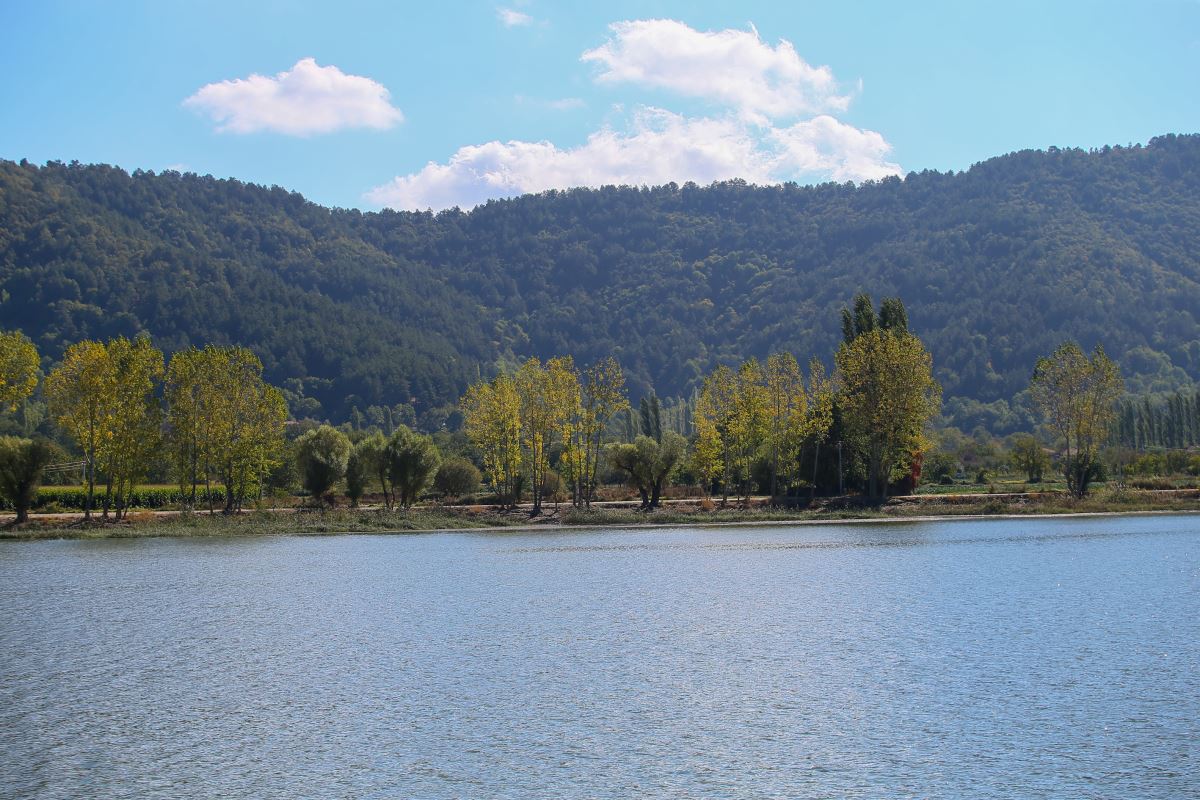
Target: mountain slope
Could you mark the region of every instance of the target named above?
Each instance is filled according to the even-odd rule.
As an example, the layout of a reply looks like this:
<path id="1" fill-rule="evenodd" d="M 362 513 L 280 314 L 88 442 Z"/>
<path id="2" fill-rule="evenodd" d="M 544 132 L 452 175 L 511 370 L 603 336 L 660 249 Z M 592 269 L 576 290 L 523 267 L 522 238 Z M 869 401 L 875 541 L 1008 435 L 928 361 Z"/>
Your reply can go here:
<path id="1" fill-rule="evenodd" d="M 272 380 L 300 378 L 329 414 L 341 417 L 351 406 L 414 401 L 419 411 L 453 402 L 467 382 L 512 358 L 572 353 L 584 363 L 612 351 L 623 361 L 636 392 L 652 386 L 662 395 L 687 393 L 713 364 L 783 348 L 828 359 L 838 340 L 838 309 L 857 291 L 904 297 L 913 327 L 929 344 L 947 394 L 987 402 L 1007 399 L 1024 388 L 1034 361 L 1067 337 L 1105 345 L 1141 390 L 1200 379 L 1200 136 L 1169 136 L 1142 147 L 1020 152 L 990 160 L 959 174 L 927 172 L 865 185 L 754 187 L 737 182 L 683 187 L 576 189 L 488 203 L 469 213 L 368 213 L 320 208 L 294 193 L 192 175 L 133 173 L 102 166 L 0 164 L 0 327 L 21 327 L 53 358 L 73 339 L 147 330 L 168 350 L 202 341 L 239 342 L 260 351 Z"/>

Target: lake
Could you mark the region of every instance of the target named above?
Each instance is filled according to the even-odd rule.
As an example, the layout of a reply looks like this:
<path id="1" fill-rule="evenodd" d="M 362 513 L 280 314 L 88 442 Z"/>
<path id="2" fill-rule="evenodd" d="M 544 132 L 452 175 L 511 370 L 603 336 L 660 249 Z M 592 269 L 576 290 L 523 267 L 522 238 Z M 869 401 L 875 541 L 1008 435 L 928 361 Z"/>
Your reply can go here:
<path id="1" fill-rule="evenodd" d="M 0 797 L 440 798 L 777 797 L 1176 798 L 1200 796 L 1200 516 L 1177 515 L 884 524 L 379 536 L 0 542 Z"/>

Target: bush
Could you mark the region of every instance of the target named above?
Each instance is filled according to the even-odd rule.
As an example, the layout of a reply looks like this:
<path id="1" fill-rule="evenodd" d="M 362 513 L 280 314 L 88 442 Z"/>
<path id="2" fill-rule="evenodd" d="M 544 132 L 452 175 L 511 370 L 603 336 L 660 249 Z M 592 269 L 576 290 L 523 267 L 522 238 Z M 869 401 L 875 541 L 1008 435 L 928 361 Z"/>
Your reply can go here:
<path id="1" fill-rule="evenodd" d="M 18 523 L 25 522 L 29 510 L 36 498 L 44 467 L 51 462 L 51 450 L 45 442 L 8 436 L 0 437 L 0 496 L 16 510 Z"/>
<path id="2" fill-rule="evenodd" d="M 481 478 L 479 471 L 469 460 L 457 456 L 446 459 L 439 467 L 434 479 L 434 488 L 439 495 L 444 498 L 454 497 L 458 498 L 475 493 L 479 489 Z"/>

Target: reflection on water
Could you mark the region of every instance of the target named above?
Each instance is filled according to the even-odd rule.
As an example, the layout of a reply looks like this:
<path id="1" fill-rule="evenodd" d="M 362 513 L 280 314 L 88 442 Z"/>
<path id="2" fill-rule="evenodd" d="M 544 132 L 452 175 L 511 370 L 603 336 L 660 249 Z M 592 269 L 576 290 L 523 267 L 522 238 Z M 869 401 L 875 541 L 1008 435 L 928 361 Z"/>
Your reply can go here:
<path id="1" fill-rule="evenodd" d="M 0 545 L 0 797 L 905 797 L 1200 797 L 1200 517 L 1156 517 L 409 536 L 15 543 Z"/>

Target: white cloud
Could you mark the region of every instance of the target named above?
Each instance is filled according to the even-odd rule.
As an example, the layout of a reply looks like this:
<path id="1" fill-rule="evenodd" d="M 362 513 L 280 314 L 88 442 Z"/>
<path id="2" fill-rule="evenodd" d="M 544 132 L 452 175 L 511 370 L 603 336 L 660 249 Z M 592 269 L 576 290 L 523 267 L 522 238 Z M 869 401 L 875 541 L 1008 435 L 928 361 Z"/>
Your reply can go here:
<path id="1" fill-rule="evenodd" d="M 888 176 L 901 174 L 900 165 L 886 160 L 892 146 L 877 132 L 860 129 L 837 120 L 826 114 L 783 128 L 771 128 L 766 133 L 778 148 L 778 159 L 775 165 L 775 175 L 826 175 L 836 181 L 878 180 Z"/>
<path id="2" fill-rule="evenodd" d="M 444 164 L 431 163 L 418 172 L 401 176 L 366 193 L 368 203 L 402 209 L 472 207 L 489 199 L 571 186 L 640 185 L 693 181 L 703 184 L 737 177 L 753 183 L 774 183 L 813 174 L 841 180 L 875 178 L 899 172 L 898 166 L 882 160 L 890 148 L 881 136 L 823 117 L 787 128 L 761 128 L 734 116 L 715 118 L 688 118 L 662 109 L 648 108 L 636 111 L 626 133 L 607 127 L 591 135 L 582 146 L 562 149 L 549 142 L 497 141 L 461 148 Z"/>
<path id="3" fill-rule="evenodd" d="M 533 23 L 533 18 L 528 14 L 508 8 L 501 8 L 497 10 L 497 15 L 502 24 L 508 27 L 527 26 Z"/>
<path id="4" fill-rule="evenodd" d="M 899 165 L 889 160 L 891 146 L 881 134 L 844 123 L 830 114 L 849 105 L 828 67 L 810 67 L 786 40 L 773 47 L 763 42 L 755 29 L 700 32 L 672 19 L 613 23 L 609 42 L 582 55 L 583 61 L 599 64 L 598 82 L 639 84 L 709 101 L 721 108 L 708 116 L 690 117 L 659 108 L 641 108 L 591 134 L 582 145 L 564 148 L 547 141 L 496 141 L 459 148 L 445 163 L 435 163 L 370 190 L 364 197 L 368 203 L 402 209 L 472 207 L 488 199 L 574 186 L 641 185 L 691 181 L 703 184 L 737 177 L 758 184 L 814 180 L 863 181 L 901 173 Z M 519 96 L 516 102 L 564 109 L 578 106 L 575 97 L 549 103 Z M 612 116 L 621 117 L 620 105 Z"/>
<path id="5" fill-rule="evenodd" d="M 619 21 L 610 25 L 611 38 L 604 44 L 583 54 L 581 60 L 599 65 L 598 81 L 611 84 L 630 83 L 669 90 L 685 96 L 707 99 L 738 110 L 757 121 L 824 111 L 845 110 L 851 98 L 841 93 L 829 66 L 814 67 L 802 60 L 791 43 L 782 40 L 775 48 L 761 40 L 756 29 L 701 32 L 673 19 Z"/>
<path id="6" fill-rule="evenodd" d="M 305 136 L 349 128 L 388 129 L 404 120 L 401 111 L 391 105 L 388 91 L 382 84 L 365 77 L 345 74 L 335 66 L 320 67 L 313 58 L 303 58 L 288 70 L 271 77 L 253 74 L 247 78 L 223 81 L 206 85 L 184 101 L 184 105 L 206 114 L 215 122 L 219 132 L 248 133 L 267 131 L 296 136 Z"/>

